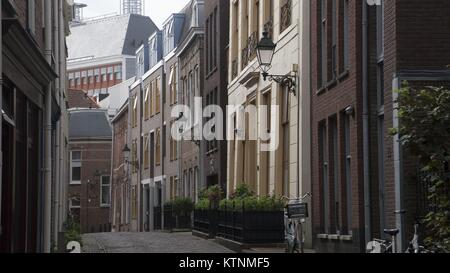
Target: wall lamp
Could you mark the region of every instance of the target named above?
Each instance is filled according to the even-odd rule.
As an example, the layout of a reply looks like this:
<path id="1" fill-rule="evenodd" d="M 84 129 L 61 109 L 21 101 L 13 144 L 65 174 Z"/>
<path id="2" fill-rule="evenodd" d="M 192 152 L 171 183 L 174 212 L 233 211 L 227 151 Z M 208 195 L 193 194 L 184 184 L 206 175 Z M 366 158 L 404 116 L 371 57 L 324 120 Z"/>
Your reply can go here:
<path id="1" fill-rule="evenodd" d="M 257 46 L 257 54 L 259 65 L 264 81 L 268 80 L 273 81 L 282 85 L 283 86 L 288 88 L 289 92 L 293 93 L 296 97 L 297 75 L 297 71 L 293 71 L 296 75 L 273 75 L 269 74 L 269 71 L 272 67 L 273 55 L 274 57 L 276 47 L 277 45 L 269 38 L 269 34 L 266 30 L 263 34 L 263 37 Z"/>

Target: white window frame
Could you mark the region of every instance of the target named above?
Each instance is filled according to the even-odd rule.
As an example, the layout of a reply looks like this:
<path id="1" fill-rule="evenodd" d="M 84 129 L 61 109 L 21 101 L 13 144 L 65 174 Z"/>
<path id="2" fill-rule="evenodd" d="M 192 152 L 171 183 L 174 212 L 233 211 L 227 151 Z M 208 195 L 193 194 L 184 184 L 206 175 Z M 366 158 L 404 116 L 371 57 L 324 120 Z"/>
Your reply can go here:
<path id="1" fill-rule="evenodd" d="M 69 210 L 76 209 L 81 209 L 81 199 L 79 198 L 73 197 L 69 199 Z M 74 206 L 73 204 L 73 200 L 75 199 L 79 199 L 80 205 L 78 206 Z"/>
<path id="2" fill-rule="evenodd" d="M 103 207 L 111 207 L 111 176 L 109 175 L 103 175 L 101 176 L 100 177 L 100 206 Z M 109 203 L 104 203 L 103 200 L 103 189 L 104 187 L 108 187 L 109 189 Z M 103 184 L 103 178 L 106 178 L 104 177 L 109 177 L 109 182 L 107 186 Z"/>
<path id="3" fill-rule="evenodd" d="M 70 185 L 81 185 L 81 177 L 82 159 L 82 151 L 78 150 L 75 150 L 70 152 Z M 80 168 L 80 180 L 72 180 L 73 178 L 73 168 Z M 76 153 L 74 152 L 79 152 L 80 154 L 80 159 L 75 161 L 73 159 L 73 153 Z"/>

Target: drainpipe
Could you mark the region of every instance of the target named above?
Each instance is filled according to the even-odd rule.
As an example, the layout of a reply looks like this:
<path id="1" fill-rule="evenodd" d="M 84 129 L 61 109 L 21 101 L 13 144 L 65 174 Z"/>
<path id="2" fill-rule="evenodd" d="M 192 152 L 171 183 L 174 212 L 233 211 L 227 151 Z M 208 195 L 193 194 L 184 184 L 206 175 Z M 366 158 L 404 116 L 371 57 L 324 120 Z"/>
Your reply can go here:
<path id="1" fill-rule="evenodd" d="M 52 105 L 52 83 L 50 82 L 47 86 L 46 90 L 45 101 L 44 149 L 44 207 L 44 238 L 43 245 L 45 253 L 51 253 L 51 216 L 52 210 L 51 203 L 52 181 L 51 182 L 52 174 L 52 157 L 51 153 L 52 133 L 51 111 Z M 45 57 L 50 66 L 52 62 L 52 31 L 51 27 L 52 23 L 52 12 L 51 14 L 52 6 L 52 0 L 45 0 L 44 12 L 45 20 Z"/>
<path id="2" fill-rule="evenodd" d="M 66 58 L 65 35 L 65 18 L 64 13 L 65 1 L 59 1 L 59 46 L 60 80 L 60 106 L 63 110 L 61 119 L 62 121 L 61 125 L 60 146 L 60 164 L 61 168 L 60 173 L 61 188 L 60 203 L 60 226 L 62 226 L 66 220 L 67 215 L 66 210 L 67 199 L 66 188 L 66 166 L 65 161 L 66 155 L 65 136 L 67 132 L 67 111 L 65 101 L 63 96 L 66 92 Z"/>
<path id="3" fill-rule="evenodd" d="M 2 234 L 2 229 L 1 222 L 2 214 L 1 216 L 2 206 L 1 208 L 2 202 L 2 168 L 3 164 L 2 159 L 3 159 L 2 148 L 2 120 L 3 116 L 1 112 L 2 108 L 2 93 L 3 79 L 2 75 L 3 71 L 2 64 L 3 66 L 2 59 L 3 54 L 2 49 L 2 42 L 3 44 L 2 35 L 2 31 L 0 31 L 0 237 Z M 2 12 L 0 12 L 0 23 L 2 22 Z M 0 11 L 2 10 L 2 1 L 0 1 Z"/>
<path id="4" fill-rule="evenodd" d="M 367 2 L 363 0 L 362 7 L 362 14 L 363 18 L 362 27 L 362 48 L 363 68 L 362 79 L 363 101 L 363 144 L 364 178 L 364 205 L 365 245 L 371 240 L 371 205 L 370 201 L 371 197 L 370 186 L 370 175 L 369 134 L 369 113 L 368 90 L 368 9 Z"/>
<path id="5" fill-rule="evenodd" d="M 61 178 L 60 180 L 61 170 L 60 154 L 61 146 L 61 141 L 60 134 L 61 136 L 62 119 L 60 118 L 56 125 L 55 150 L 55 177 L 53 209 L 53 215 L 54 219 L 53 224 L 53 238 L 55 251 L 57 249 L 58 245 L 59 218 L 60 194 Z M 58 14 L 59 10 L 58 5 L 59 0 L 53 0 L 53 16 L 55 20 L 55 23 L 52 28 L 53 29 L 54 45 L 54 53 L 56 61 L 55 64 L 55 70 L 58 74 L 58 76 L 55 80 L 56 92 L 55 92 L 58 100 L 58 104 L 59 104 L 61 108 L 60 92 L 61 92 L 60 80 L 62 76 L 60 69 L 59 38 L 59 24 L 58 20 L 59 18 Z"/>

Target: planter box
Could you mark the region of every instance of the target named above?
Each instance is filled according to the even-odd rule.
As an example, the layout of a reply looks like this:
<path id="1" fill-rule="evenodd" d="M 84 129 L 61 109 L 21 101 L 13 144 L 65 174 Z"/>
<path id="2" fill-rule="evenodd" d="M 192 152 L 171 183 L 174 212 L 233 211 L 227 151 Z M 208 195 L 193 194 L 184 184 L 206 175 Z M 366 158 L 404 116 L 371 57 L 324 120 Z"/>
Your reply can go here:
<path id="1" fill-rule="evenodd" d="M 283 243 L 285 240 L 284 211 L 267 212 L 257 211 L 247 211 L 239 212 L 228 210 L 220 210 L 216 211 L 194 211 L 194 230 L 207 234 L 209 234 L 210 238 L 219 237 L 241 243 L 250 244 L 270 244 Z"/>

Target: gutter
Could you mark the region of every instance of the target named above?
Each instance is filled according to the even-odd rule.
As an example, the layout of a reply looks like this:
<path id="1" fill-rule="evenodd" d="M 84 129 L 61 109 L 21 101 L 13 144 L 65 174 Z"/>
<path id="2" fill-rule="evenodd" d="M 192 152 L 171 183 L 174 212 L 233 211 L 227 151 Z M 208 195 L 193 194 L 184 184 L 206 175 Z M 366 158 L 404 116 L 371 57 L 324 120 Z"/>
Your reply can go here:
<path id="1" fill-rule="evenodd" d="M 362 57 L 363 61 L 362 70 L 363 109 L 363 168 L 364 176 L 363 180 L 364 184 L 364 232 L 365 246 L 371 239 L 371 204 L 370 199 L 371 195 L 370 188 L 370 166 L 369 131 L 369 111 L 368 88 L 368 5 L 364 0 L 362 6 L 362 14 L 363 18 L 362 27 Z"/>

